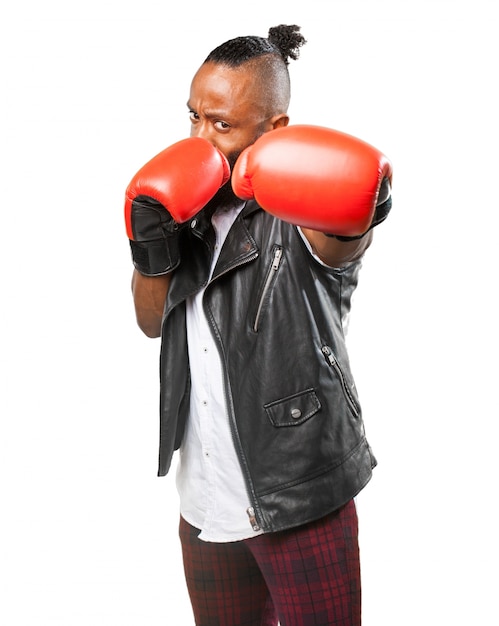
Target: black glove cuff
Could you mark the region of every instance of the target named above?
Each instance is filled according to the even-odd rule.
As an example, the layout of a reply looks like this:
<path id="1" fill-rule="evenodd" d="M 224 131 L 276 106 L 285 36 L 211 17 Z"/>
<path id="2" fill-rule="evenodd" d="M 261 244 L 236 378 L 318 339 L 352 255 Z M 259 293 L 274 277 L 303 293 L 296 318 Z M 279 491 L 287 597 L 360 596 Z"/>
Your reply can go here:
<path id="1" fill-rule="evenodd" d="M 163 239 L 145 242 L 139 242 L 130 240 L 130 244 L 133 263 L 136 269 L 142 274 L 148 276 L 155 276 L 167 274 L 175 269 L 180 264 L 180 255 L 177 235 Z"/>

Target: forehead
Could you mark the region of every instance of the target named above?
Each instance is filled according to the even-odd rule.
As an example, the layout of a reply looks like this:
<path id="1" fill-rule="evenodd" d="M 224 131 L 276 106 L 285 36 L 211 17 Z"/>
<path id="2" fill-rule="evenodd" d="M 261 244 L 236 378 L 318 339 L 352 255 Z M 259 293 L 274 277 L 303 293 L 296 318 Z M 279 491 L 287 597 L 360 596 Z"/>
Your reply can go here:
<path id="1" fill-rule="evenodd" d="M 198 102 L 211 108 L 231 109 L 249 106 L 258 109 L 262 108 L 263 103 L 258 79 L 253 67 L 247 64 L 234 68 L 219 64 L 209 62 L 202 65 L 196 73 L 191 83 L 190 98 L 191 105 L 195 106 Z"/>

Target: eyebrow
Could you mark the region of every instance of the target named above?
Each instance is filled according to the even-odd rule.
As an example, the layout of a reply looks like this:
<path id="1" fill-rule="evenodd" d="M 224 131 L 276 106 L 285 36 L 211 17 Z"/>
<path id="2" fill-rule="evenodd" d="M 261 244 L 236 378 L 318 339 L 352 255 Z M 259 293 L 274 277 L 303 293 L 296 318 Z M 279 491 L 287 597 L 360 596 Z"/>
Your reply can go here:
<path id="1" fill-rule="evenodd" d="M 230 121 L 230 117 L 227 113 L 226 111 L 219 111 L 215 110 L 211 111 L 209 109 L 204 111 L 205 115 L 210 119 L 217 119 Z M 193 111 L 197 113 L 197 111 L 191 105 L 189 101 L 187 103 L 188 110 Z"/>

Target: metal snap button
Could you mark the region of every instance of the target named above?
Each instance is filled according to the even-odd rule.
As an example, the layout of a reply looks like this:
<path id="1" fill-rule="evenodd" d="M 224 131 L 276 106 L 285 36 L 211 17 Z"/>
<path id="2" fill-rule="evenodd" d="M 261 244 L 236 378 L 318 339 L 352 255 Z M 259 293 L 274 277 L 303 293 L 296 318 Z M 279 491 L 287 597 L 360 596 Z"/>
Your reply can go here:
<path id="1" fill-rule="evenodd" d="M 301 417 L 302 413 L 300 409 L 298 408 L 293 408 L 291 411 L 291 415 L 293 419 L 298 419 Z"/>

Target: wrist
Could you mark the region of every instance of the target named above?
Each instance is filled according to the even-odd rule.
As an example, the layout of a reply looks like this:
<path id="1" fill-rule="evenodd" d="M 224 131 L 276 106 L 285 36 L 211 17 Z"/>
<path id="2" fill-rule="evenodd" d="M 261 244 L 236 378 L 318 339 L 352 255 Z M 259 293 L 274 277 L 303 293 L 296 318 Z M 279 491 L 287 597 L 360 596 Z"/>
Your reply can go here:
<path id="1" fill-rule="evenodd" d="M 130 244 L 132 259 L 135 268 L 142 274 L 148 276 L 157 276 L 166 274 L 171 272 L 180 264 L 180 254 L 178 242 L 178 234 L 176 233 L 170 236 L 160 239 L 149 241 L 138 241 L 130 240 Z"/>

